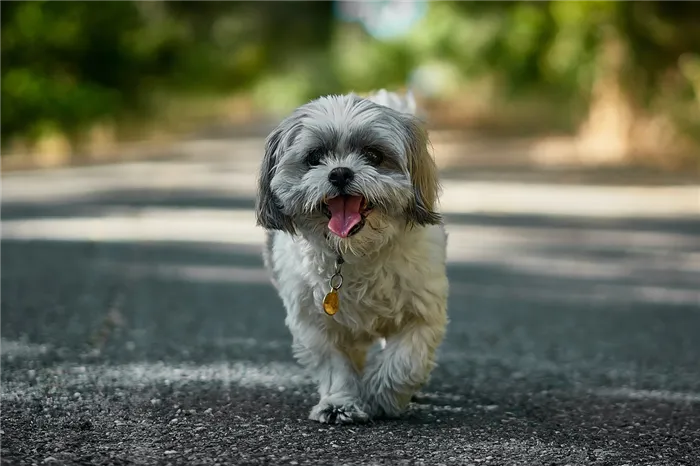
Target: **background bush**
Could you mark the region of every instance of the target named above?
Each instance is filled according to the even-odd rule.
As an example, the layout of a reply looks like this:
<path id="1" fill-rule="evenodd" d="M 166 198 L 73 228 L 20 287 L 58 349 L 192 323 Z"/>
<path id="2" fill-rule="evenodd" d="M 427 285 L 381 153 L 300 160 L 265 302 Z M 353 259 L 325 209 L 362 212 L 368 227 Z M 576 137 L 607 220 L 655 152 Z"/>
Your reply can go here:
<path id="1" fill-rule="evenodd" d="M 409 32 L 393 37 L 377 37 L 365 23 L 343 21 L 339 2 L 2 2 L 2 144 L 18 137 L 32 140 L 54 130 L 73 138 L 94 123 L 147 117 L 157 106 L 156 95 L 226 95 L 243 92 L 253 96 L 262 109 L 280 113 L 320 94 L 410 85 L 422 86 L 435 99 L 449 99 L 457 93 L 468 94 L 474 83 L 490 83 L 489 103 L 495 107 L 527 98 L 551 103 L 563 111 L 562 117 L 580 125 L 590 117 L 601 81 L 620 88 L 622 104 L 639 116 L 662 115 L 679 133 L 696 138 L 700 133 L 700 2 L 428 2 L 420 5 L 424 14 Z"/>

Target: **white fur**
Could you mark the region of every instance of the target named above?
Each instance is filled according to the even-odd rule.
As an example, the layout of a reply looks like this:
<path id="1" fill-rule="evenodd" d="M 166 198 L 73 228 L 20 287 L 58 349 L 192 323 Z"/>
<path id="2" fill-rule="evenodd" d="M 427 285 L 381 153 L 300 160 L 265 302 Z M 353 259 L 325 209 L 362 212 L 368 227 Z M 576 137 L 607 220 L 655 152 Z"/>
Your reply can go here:
<path id="1" fill-rule="evenodd" d="M 416 102 L 413 93 L 409 91 L 408 93 L 402 96 L 393 92 L 389 92 L 384 89 L 382 89 L 377 92 L 369 96 L 368 99 L 374 102 L 394 109 L 405 113 L 414 114 L 416 113 Z"/>
<path id="2" fill-rule="evenodd" d="M 397 416 L 406 408 L 413 394 L 426 382 L 435 363 L 435 354 L 443 338 L 447 321 L 448 283 L 445 264 L 446 234 L 442 223 L 413 225 L 397 206 L 414 202 L 407 163 L 382 179 L 359 180 L 357 189 L 363 193 L 376 192 L 376 203 L 386 202 L 394 210 L 372 212 L 367 218 L 367 224 L 357 235 L 344 239 L 324 236 L 323 219 L 316 219 L 309 210 L 330 188 L 324 184 L 329 169 L 338 165 L 351 166 L 358 174 L 367 169 L 356 154 L 335 153 L 327 159 L 327 165 L 295 176 L 303 177 L 302 198 L 292 196 L 287 185 L 296 183 L 282 167 L 291 172 L 296 167 L 287 154 L 275 163 L 277 171 L 270 184 L 277 186 L 279 198 L 297 199 L 308 206 L 284 207 L 293 213 L 299 231 L 295 233 L 269 228 L 264 260 L 287 311 L 286 323 L 293 337 L 293 351 L 296 358 L 317 379 L 320 401 L 311 411 L 309 418 L 322 422 L 338 423 L 361 422 L 379 416 Z M 339 97 L 330 101 L 332 111 L 313 115 L 313 124 L 342 129 L 363 125 L 362 121 L 353 120 L 353 109 Z M 329 279 L 334 271 L 337 250 L 343 253 L 343 284 L 339 291 L 340 309 L 334 316 L 325 315 L 321 302 L 329 289 Z M 392 93 L 379 95 L 376 102 L 412 114 L 415 106 L 410 95 L 404 99 Z M 390 125 L 380 135 L 390 145 L 400 146 L 401 138 Z M 300 136 L 291 145 L 299 144 Z"/>

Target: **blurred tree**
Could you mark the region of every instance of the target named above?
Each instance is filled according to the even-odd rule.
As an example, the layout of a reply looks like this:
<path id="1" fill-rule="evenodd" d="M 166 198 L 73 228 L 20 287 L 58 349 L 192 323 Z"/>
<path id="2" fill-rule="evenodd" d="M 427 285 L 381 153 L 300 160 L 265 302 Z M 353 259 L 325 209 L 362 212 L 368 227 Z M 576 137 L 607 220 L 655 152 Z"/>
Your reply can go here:
<path id="1" fill-rule="evenodd" d="M 3 143 L 18 135 L 35 138 L 48 131 L 57 131 L 74 136 L 87 125 L 103 118 L 114 119 L 147 111 L 150 97 L 156 92 L 223 92 L 251 86 L 265 74 L 282 72 L 315 52 L 327 49 L 332 29 L 332 11 L 330 2 L 74 2 L 18 1 L 1 3 L 2 28 L 2 133 Z M 326 80 L 315 79 L 307 83 L 307 95 L 319 89 L 331 90 L 335 85 L 326 75 Z"/>
<path id="2" fill-rule="evenodd" d="M 138 107 L 142 102 L 142 96 L 154 83 L 157 77 L 172 72 L 179 51 L 186 38 L 182 29 L 171 23 L 162 23 L 156 28 L 149 28 L 136 3 L 127 2 L 2 2 L 2 134 L 4 142 L 16 134 L 35 136 L 46 130 L 58 130 L 73 135 L 85 124 L 107 116 L 115 116 L 125 109 Z"/>
<path id="3" fill-rule="evenodd" d="M 459 13 L 452 16 L 493 27 L 480 29 L 487 33 L 471 46 L 463 41 L 464 48 L 453 46 L 455 60 L 467 74 L 489 73 L 496 76 L 504 91 L 513 95 L 536 91 L 549 97 L 563 96 L 573 107 L 582 110 L 578 118 L 589 116 L 583 127 L 602 131 L 601 125 L 610 125 L 610 120 L 596 122 L 604 111 L 610 110 L 612 124 L 618 133 L 610 138 L 627 139 L 623 144 L 631 143 L 639 134 L 639 121 L 659 114 L 690 136 L 700 139 L 700 95 L 696 95 L 698 87 L 698 73 L 693 73 L 700 56 L 700 2 L 649 1 L 633 2 L 524 1 L 520 2 L 457 2 L 442 6 Z"/>
<path id="4" fill-rule="evenodd" d="M 219 2 L 165 1 L 162 6 L 175 21 L 188 25 L 192 34 L 192 43 L 185 53 L 179 69 L 186 72 L 173 79 L 179 88 L 194 87 L 200 89 L 212 89 L 229 90 L 253 85 L 256 80 L 270 73 L 283 72 L 296 62 L 307 60 L 311 55 L 327 50 L 333 29 L 332 2 L 302 2 L 298 1 L 264 2 L 253 1 Z"/>
<path id="5" fill-rule="evenodd" d="M 415 69 L 436 61 L 435 69 L 458 75 L 459 84 L 450 86 L 446 97 L 449 102 L 456 86 L 465 89 L 486 78 L 496 92 L 486 97 L 492 107 L 513 105 L 515 100 L 529 96 L 552 102 L 563 119 L 581 127 L 584 136 L 598 135 L 602 145 L 615 145 L 619 153 L 639 150 L 652 139 L 667 139 L 656 144 L 662 148 L 680 133 L 700 139 L 700 27 L 700 2 L 646 1 L 642 2 L 524 1 L 485 2 L 431 2 L 427 16 L 405 37 L 378 42 L 349 28 L 336 48 L 337 66 L 343 85 L 377 86 L 382 82 L 407 82 Z"/>
<path id="6" fill-rule="evenodd" d="M 499 69 L 510 85 L 516 88 L 541 83 L 560 81 L 568 86 L 590 87 L 593 76 L 591 63 L 599 59 L 606 41 L 613 36 L 626 48 L 625 73 L 636 83 L 634 91 L 640 91 L 640 97 L 654 91 L 660 77 L 678 66 L 678 60 L 684 53 L 700 53 L 700 28 L 696 27 L 700 18 L 700 2 L 649 1 L 641 2 L 518 1 L 514 2 L 447 2 L 446 7 L 457 17 L 466 17 L 471 23 L 494 24 L 480 41 L 488 44 L 474 46 L 464 43 L 463 47 L 479 49 L 468 66 L 483 64 L 479 69 Z"/>
<path id="7" fill-rule="evenodd" d="M 430 2 L 426 14 L 406 35 L 377 35 L 387 17 L 374 22 L 372 32 L 360 24 L 346 24 L 337 17 L 333 2 L 216 2 L 212 1 L 96 2 L 65 2 L 19 1 L 2 3 L 2 143 L 15 136 L 35 137 L 48 129 L 73 134 L 95 121 L 146 112 L 155 93 L 219 94 L 247 89 L 268 109 L 283 111 L 320 94 L 407 85 L 425 67 L 439 71 L 449 93 L 487 76 L 507 104 L 520 96 L 533 96 L 556 104 L 588 127 L 600 118 L 601 103 L 618 105 L 617 121 L 629 119 L 629 124 L 617 126 L 626 133 L 636 117 L 658 113 L 688 134 L 700 135 L 700 2 L 582 2 L 574 1 Z"/>

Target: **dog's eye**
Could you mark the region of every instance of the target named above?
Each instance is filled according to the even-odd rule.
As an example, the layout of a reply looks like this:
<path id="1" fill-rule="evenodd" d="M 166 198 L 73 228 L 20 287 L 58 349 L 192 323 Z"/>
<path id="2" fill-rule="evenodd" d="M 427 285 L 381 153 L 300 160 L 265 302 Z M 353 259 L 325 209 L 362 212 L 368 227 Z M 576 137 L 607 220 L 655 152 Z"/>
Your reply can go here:
<path id="1" fill-rule="evenodd" d="M 369 162 L 371 164 L 375 166 L 380 165 L 383 160 L 383 155 L 379 150 L 368 148 L 363 150 L 363 155 Z"/>
<path id="2" fill-rule="evenodd" d="M 308 153 L 306 159 L 306 163 L 310 166 L 316 166 L 320 164 L 322 156 L 323 155 L 321 150 L 319 149 L 314 149 Z"/>

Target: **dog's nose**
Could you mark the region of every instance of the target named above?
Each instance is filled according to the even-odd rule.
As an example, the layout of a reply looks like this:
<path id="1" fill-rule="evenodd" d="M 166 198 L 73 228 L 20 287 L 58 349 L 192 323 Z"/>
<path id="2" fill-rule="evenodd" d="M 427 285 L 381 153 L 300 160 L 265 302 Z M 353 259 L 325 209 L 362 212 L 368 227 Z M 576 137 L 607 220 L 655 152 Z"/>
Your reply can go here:
<path id="1" fill-rule="evenodd" d="M 350 169 L 346 167 L 340 167 L 332 169 L 328 176 L 330 183 L 339 188 L 343 188 L 353 180 L 354 176 L 354 172 Z"/>

